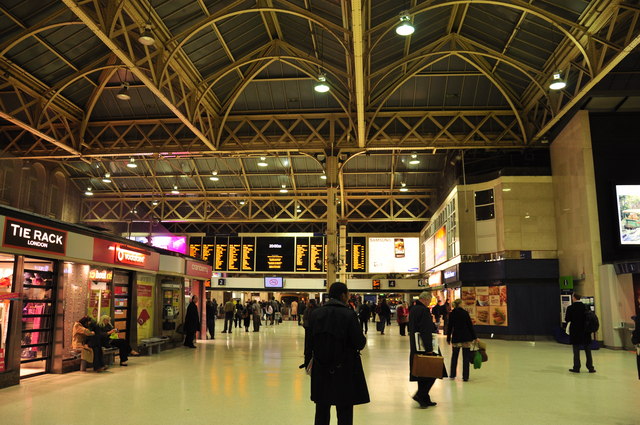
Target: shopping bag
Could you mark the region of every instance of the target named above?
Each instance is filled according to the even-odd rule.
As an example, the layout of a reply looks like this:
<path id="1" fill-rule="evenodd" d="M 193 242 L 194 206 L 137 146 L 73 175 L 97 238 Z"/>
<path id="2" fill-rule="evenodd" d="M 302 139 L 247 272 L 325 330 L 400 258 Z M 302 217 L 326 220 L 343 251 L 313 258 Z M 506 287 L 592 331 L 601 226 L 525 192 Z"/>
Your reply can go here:
<path id="1" fill-rule="evenodd" d="M 480 352 L 482 358 L 482 362 L 484 362 L 488 361 L 488 356 L 486 352 L 487 344 L 482 341 L 478 341 L 479 349 L 478 351 Z"/>
<path id="2" fill-rule="evenodd" d="M 473 352 L 473 361 L 474 369 L 480 369 L 482 365 L 482 356 L 479 350 Z"/>
<path id="3" fill-rule="evenodd" d="M 444 358 L 441 356 L 431 355 L 413 354 L 412 373 L 413 376 L 425 378 L 435 378 L 440 379 L 443 377 L 444 365 Z"/>

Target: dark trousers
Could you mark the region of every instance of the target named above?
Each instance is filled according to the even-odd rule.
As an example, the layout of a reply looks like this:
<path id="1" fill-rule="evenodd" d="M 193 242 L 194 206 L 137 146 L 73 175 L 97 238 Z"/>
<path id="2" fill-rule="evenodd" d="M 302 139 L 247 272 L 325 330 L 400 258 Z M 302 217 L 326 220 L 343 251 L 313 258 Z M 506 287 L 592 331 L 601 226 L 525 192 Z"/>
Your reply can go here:
<path id="1" fill-rule="evenodd" d="M 405 336 L 405 334 L 408 323 L 404 322 L 406 323 L 399 323 L 400 333 L 401 336 Z"/>
<path id="2" fill-rule="evenodd" d="M 364 318 L 360 319 L 361 326 L 365 334 L 368 332 L 368 318 Z"/>
<path id="3" fill-rule="evenodd" d="M 338 425 L 353 425 L 353 405 L 342 405 L 340 406 L 336 406 L 338 422 Z M 315 419 L 314 425 L 329 425 L 330 421 L 330 405 L 326 404 L 316 404 L 316 408 Z"/>
<path id="4" fill-rule="evenodd" d="M 185 332 L 185 335 L 184 346 L 193 347 L 196 335 L 196 331 L 188 331 L 190 332 Z"/>
<path id="5" fill-rule="evenodd" d="M 469 362 L 471 358 L 471 352 L 470 348 L 462 348 L 463 354 L 462 358 L 463 366 L 463 379 L 469 379 L 469 374 L 470 364 Z M 451 372 L 450 377 L 452 378 L 456 377 L 456 372 L 459 354 L 461 347 L 453 347 L 453 350 L 451 362 Z"/>
<path id="6" fill-rule="evenodd" d="M 580 350 L 584 348 L 586 355 L 586 365 L 588 370 L 594 369 L 592 356 L 591 351 L 590 344 L 573 344 L 573 370 L 580 370 L 581 366 L 580 355 Z"/>
<path id="7" fill-rule="evenodd" d="M 418 390 L 414 397 L 420 402 L 431 402 L 429 392 L 431 388 L 435 382 L 435 378 L 425 378 L 418 381 Z"/>
<path id="8" fill-rule="evenodd" d="M 131 348 L 127 341 L 123 339 L 110 339 L 110 344 L 111 346 L 119 349 L 119 354 L 120 362 L 123 363 L 128 361 L 128 356 L 131 351 Z"/>
<path id="9" fill-rule="evenodd" d="M 210 336 L 211 339 L 215 339 L 215 318 L 207 318 L 207 328 L 209 332 Z"/>
<path id="10" fill-rule="evenodd" d="M 223 332 L 227 333 L 225 332 L 231 333 L 232 331 L 233 325 L 234 313 L 232 312 L 225 312 L 224 327 L 224 328 Z"/>

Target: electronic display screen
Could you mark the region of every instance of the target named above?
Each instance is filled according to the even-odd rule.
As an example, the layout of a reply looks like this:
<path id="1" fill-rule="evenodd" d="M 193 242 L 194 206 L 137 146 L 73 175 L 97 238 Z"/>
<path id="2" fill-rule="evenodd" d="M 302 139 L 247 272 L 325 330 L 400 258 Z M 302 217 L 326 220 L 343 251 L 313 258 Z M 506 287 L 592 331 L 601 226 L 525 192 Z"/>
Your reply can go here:
<path id="1" fill-rule="evenodd" d="M 295 239 L 292 237 L 256 237 L 256 271 L 260 272 L 277 271 L 294 271 L 295 249 Z"/>
<path id="2" fill-rule="evenodd" d="M 349 272 L 366 272 L 366 237 L 353 237 L 351 241 L 351 248 L 349 254 Z"/>
<path id="3" fill-rule="evenodd" d="M 419 237 L 413 237 L 397 238 L 391 237 L 368 237 L 369 262 L 368 273 L 419 273 Z"/>
<path id="4" fill-rule="evenodd" d="M 226 271 L 227 266 L 228 250 L 228 237 L 216 237 L 215 240 L 213 262 L 212 266 L 214 271 Z"/>
<path id="5" fill-rule="evenodd" d="M 264 280 L 264 287 L 267 288 L 283 288 L 283 278 L 281 277 L 265 277 Z"/>
<path id="6" fill-rule="evenodd" d="M 242 237 L 242 260 L 241 267 L 242 271 L 255 271 L 255 237 Z"/>
<path id="7" fill-rule="evenodd" d="M 309 237 L 296 237 L 296 261 L 295 270 L 298 272 L 305 272 L 309 271 Z"/>
<path id="8" fill-rule="evenodd" d="M 618 214 L 619 233 L 620 243 L 623 245 L 640 245 L 640 185 L 616 185 L 616 195 Z"/>
<path id="9" fill-rule="evenodd" d="M 242 241 L 240 237 L 230 237 L 228 240 L 228 254 L 227 256 L 228 262 L 227 271 L 241 271 Z"/>
<path id="10" fill-rule="evenodd" d="M 215 237 L 204 237 L 202 240 L 202 245 L 201 258 L 206 262 L 210 263 L 213 256 L 215 244 Z"/>
<path id="11" fill-rule="evenodd" d="M 309 270 L 313 272 L 321 272 L 324 270 L 325 262 L 325 252 L 324 237 L 310 237 L 309 254 Z"/>
<path id="12" fill-rule="evenodd" d="M 189 256 L 197 258 L 201 258 L 202 242 L 202 237 L 190 237 L 189 240 Z"/>

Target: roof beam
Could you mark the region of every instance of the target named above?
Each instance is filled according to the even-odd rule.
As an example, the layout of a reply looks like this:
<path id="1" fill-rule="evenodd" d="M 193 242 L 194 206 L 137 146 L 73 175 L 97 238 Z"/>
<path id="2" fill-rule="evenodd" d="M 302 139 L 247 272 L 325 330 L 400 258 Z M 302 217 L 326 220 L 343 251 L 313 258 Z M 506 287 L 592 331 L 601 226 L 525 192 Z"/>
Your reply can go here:
<path id="1" fill-rule="evenodd" d="M 81 156 L 81 153 L 72 147 L 69 146 L 40 131 L 26 123 L 0 110 L 0 117 L 10 122 L 40 138 L 49 142 L 56 146 L 61 148 L 75 156 Z"/>
<path id="2" fill-rule="evenodd" d="M 66 6 L 107 46 L 129 69 L 139 79 L 143 82 L 148 89 L 176 115 L 207 147 L 213 151 L 217 150 L 214 145 L 178 108 L 159 88 L 135 63 L 124 50 L 119 47 L 99 25 L 87 13 L 75 0 L 63 0 Z"/>
<path id="3" fill-rule="evenodd" d="M 352 25 L 353 39 L 354 61 L 355 97 L 356 102 L 357 124 L 357 136 L 358 146 L 363 149 L 366 144 L 365 136 L 366 132 L 365 115 L 365 104 L 364 81 L 365 81 L 363 56 L 364 52 L 363 12 L 361 0 L 351 0 Z"/>

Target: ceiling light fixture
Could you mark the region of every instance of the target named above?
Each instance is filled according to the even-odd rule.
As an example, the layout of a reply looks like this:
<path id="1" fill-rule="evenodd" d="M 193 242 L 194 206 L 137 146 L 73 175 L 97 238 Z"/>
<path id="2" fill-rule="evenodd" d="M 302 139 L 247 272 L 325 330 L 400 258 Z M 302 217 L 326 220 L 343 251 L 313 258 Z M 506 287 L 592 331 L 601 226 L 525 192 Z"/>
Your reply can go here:
<path id="1" fill-rule="evenodd" d="M 553 73 L 553 77 L 549 87 L 552 90 L 560 90 L 565 88 L 567 84 L 566 85 L 566 80 L 564 79 L 562 75 L 562 71 L 558 70 Z"/>
<path id="2" fill-rule="evenodd" d="M 420 160 L 418 159 L 417 158 L 417 154 L 412 154 L 411 157 L 412 158 L 409 162 L 410 165 L 415 165 L 420 164 Z"/>
<path id="3" fill-rule="evenodd" d="M 214 171 L 213 170 L 212 175 L 209 179 L 212 181 L 219 181 L 219 177 L 217 177 L 217 171 Z"/>
<path id="4" fill-rule="evenodd" d="M 281 193 L 287 193 L 288 191 L 286 187 L 287 186 L 283 184 L 282 186 L 281 184 L 281 189 L 278 191 Z"/>
<path id="5" fill-rule="evenodd" d="M 91 187 L 88 187 L 86 191 L 85 190 L 85 195 L 88 196 L 93 196 L 94 194 Z"/>
<path id="6" fill-rule="evenodd" d="M 116 95 L 116 96 L 119 100 L 128 101 L 131 99 L 131 96 L 128 94 L 129 84 L 128 82 L 123 82 L 120 89 Z"/>
<path id="7" fill-rule="evenodd" d="M 327 180 L 327 176 L 323 170 L 323 174 L 319 177 L 322 178 L 320 179 Z"/>
<path id="8" fill-rule="evenodd" d="M 403 36 L 408 36 L 414 33 L 415 29 L 411 22 L 411 18 L 408 11 L 403 11 L 400 15 L 400 23 L 395 30 L 398 35 Z"/>
<path id="9" fill-rule="evenodd" d="M 407 192 L 408 190 L 407 186 L 406 188 L 406 183 L 402 182 L 401 185 L 400 189 L 398 190 L 401 192 Z"/>
<path id="10" fill-rule="evenodd" d="M 260 157 L 260 161 L 256 164 L 259 165 L 257 166 L 264 167 L 268 166 L 268 163 L 266 163 L 266 158 L 264 157 Z"/>
<path id="11" fill-rule="evenodd" d="M 153 206 L 156 206 L 160 203 L 156 200 L 153 200 L 152 203 Z"/>
<path id="12" fill-rule="evenodd" d="M 318 81 L 314 87 L 314 90 L 319 93 L 325 93 L 329 91 L 330 89 L 329 85 L 327 83 L 326 73 L 321 73 L 317 76 Z"/>
<path id="13" fill-rule="evenodd" d="M 242 200 L 238 203 L 241 205 L 245 205 L 246 202 L 243 200 Z"/>
<path id="14" fill-rule="evenodd" d="M 174 185 L 173 190 L 172 189 L 171 193 L 176 195 L 181 193 L 180 192 L 180 190 L 179 192 L 177 185 Z"/>
<path id="15" fill-rule="evenodd" d="M 137 165 L 135 161 L 135 158 L 132 157 L 127 164 L 127 167 L 130 168 L 137 168 Z"/>
<path id="16" fill-rule="evenodd" d="M 110 178 L 110 173 L 106 173 L 102 179 L 102 182 L 106 183 L 110 183 L 113 181 Z"/>
<path id="17" fill-rule="evenodd" d="M 154 45 L 156 41 L 151 31 L 151 25 L 147 22 L 144 29 L 141 33 L 138 39 L 139 43 L 145 46 L 150 46 Z"/>

